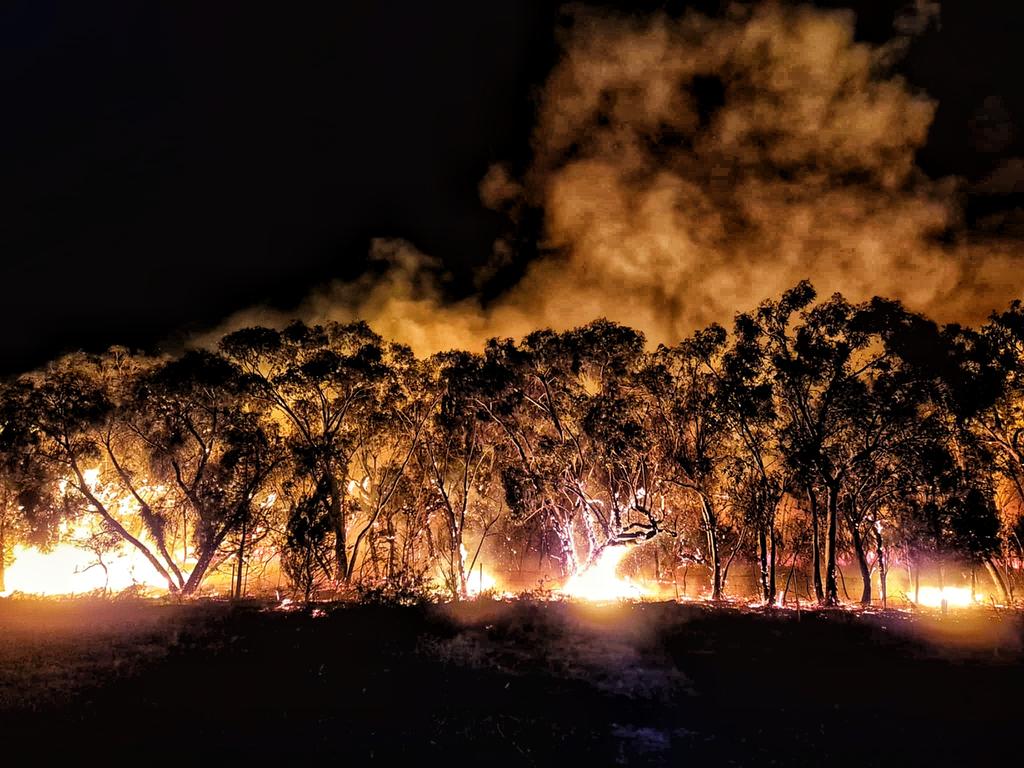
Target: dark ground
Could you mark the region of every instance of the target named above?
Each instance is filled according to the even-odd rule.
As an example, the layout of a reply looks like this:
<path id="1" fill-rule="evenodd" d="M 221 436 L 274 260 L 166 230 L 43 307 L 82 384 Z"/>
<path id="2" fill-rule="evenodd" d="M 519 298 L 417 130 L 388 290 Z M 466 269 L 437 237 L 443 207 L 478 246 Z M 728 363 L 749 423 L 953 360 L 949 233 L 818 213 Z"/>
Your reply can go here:
<path id="1" fill-rule="evenodd" d="M 978 611 L 944 617 L 935 615 L 778 612 L 770 616 L 750 611 L 670 604 L 591 606 L 556 603 L 480 603 L 412 608 L 340 605 L 280 612 L 262 604 L 113 602 L 2 600 L 0 604 L 0 732 L 5 763 L 32 756 L 34 764 L 142 763 L 288 765 L 309 760 L 311 764 L 500 765 L 982 765 L 1023 754 L 1020 731 L 1024 709 L 1024 622 L 1019 614 Z"/>

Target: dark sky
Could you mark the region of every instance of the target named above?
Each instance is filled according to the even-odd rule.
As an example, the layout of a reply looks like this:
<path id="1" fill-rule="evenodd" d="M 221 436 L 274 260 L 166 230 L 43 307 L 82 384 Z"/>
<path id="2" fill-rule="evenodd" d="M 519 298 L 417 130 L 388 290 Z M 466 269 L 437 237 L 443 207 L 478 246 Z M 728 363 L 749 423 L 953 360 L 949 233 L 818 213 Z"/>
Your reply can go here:
<path id="1" fill-rule="evenodd" d="M 489 165 L 500 160 L 521 168 L 527 162 L 534 95 L 557 54 L 554 36 L 559 3 L 538 0 L 502 0 L 456 5 L 412 2 L 334 3 L 313 11 L 280 4 L 261 10 L 249 2 L 154 3 L 9 0 L 0 7 L 0 328 L 0 372 L 22 371 L 68 349 L 151 345 L 177 333 L 198 330 L 247 305 L 264 302 L 288 308 L 319 283 L 357 275 L 363 269 L 371 236 L 403 237 L 441 260 L 466 287 L 473 267 L 486 261 L 505 223 L 478 203 L 477 184 Z M 980 180 L 1009 156 L 1024 155 L 1024 93 L 1017 76 L 1024 12 L 989 1 L 943 3 L 941 22 L 917 39 L 901 67 L 910 80 L 939 100 L 939 111 L 920 164 L 933 176 L 956 174 Z M 900 3 L 860 2 L 859 31 L 866 39 L 887 39 Z M 1021 205 L 1019 194 L 970 198 L 968 211 L 973 218 Z"/>

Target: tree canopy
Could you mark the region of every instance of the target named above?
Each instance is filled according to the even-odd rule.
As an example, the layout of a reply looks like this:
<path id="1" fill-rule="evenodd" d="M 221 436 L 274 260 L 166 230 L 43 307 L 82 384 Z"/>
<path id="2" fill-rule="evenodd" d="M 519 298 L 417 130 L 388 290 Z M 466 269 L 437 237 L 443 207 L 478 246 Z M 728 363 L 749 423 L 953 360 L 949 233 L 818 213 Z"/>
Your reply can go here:
<path id="1" fill-rule="evenodd" d="M 87 527 L 105 546 L 136 550 L 172 592 L 194 594 L 213 570 L 237 564 L 235 594 L 243 593 L 242 566 L 257 550 L 278 558 L 283 577 L 299 595 L 370 585 L 406 588 L 432 581 L 456 599 L 470 594 L 474 569 L 486 558 L 492 571 L 570 576 L 594 563 L 609 547 L 624 547 L 655 579 L 691 566 L 704 573 L 708 598 L 724 597 L 732 563 L 750 564 L 760 600 L 775 602 L 797 572 L 806 575 L 821 603 L 838 604 L 846 564 L 858 569 L 864 603 L 887 598 L 885 573 L 896 564 L 916 569 L 942 561 L 985 569 L 1005 600 L 1019 583 L 1024 527 L 1024 308 L 1016 301 L 979 328 L 938 324 L 885 298 L 852 304 L 839 294 L 820 300 L 807 281 L 737 317 L 731 330 L 713 324 L 668 347 L 649 348 L 641 332 L 603 319 L 562 333 L 543 328 L 519 340 L 494 338 L 479 352 L 455 350 L 421 360 L 360 322 L 246 328 L 225 336 L 216 348 L 154 358 L 117 348 L 100 355 L 76 353 L 3 384 L 0 394 L 0 544 L 7 564 L 18 541 L 48 547 L 73 525 Z"/>

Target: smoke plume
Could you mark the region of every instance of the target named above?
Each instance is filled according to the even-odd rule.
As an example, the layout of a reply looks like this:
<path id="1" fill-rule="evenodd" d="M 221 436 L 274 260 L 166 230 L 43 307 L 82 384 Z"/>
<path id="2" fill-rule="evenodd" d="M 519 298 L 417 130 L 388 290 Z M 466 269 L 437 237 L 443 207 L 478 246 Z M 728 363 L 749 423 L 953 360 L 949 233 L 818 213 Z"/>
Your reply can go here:
<path id="1" fill-rule="evenodd" d="M 809 277 L 823 295 L 839 290 L 854 301 L 885 294 L 942 320 L 977 321 L 1019 291 L 1020 246 L 1012 241 L 972 238 L 962 225 L 959 181 L 928 179 L 915 164 L 915 152 L 924 144 L 936 104 L 890 71 L 891 59 L 903 40 L 879 48 L 855 41 L 853 14 L 769 3 L 712 19 L 701 15 L 628 17 L 580 9 L 571 11 L 560 60 L 541 91 L 532 143 L 533 162 L 520 179 L 497 165 L 480 184 L 486 205 L 513 213 L 528 206 L 543 212 L 543 257 L 533 262 L 520 282 L 485 307 L 476 298 L 450 304 L 441 300 L 431 260 L 403 241 L 376 241 L 373 251 L 390 265 L 384 276 L 325 288 L 309 299 L 299 314 L 309 319 L 364 317 L 382 334 L 410 343 L 421 354 L 455 346 L 476 347 L 490 335 L 519 335 L 538 327 L 567 328 L 603 316 L 643 329 L 653 342 L 674 342 L 711 321 L 730 323 L 732 315 Z M 281 319 L 252 312 L 231 323 Z"/>

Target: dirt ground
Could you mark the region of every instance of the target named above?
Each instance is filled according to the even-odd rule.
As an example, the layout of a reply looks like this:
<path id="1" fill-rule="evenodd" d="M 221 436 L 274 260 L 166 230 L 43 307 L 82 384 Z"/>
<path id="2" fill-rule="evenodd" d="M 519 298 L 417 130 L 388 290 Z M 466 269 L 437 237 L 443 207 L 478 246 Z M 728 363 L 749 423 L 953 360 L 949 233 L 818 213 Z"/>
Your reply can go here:
<path id="1" fill-rule="evenodd" d="M 32 757 L 36 763 L 140 759 L 153 764 L 288 764 L 311 759 L 358 765 L 688 765 L 976 765 L 1021 755 L 1019 728 L 1024 707 L 1024 622 L 1020 614 L 980 610 L 949 614 L 759 611 L 669 603 L 593 606 L 563 603 L 486 601 L 419 607 L 328 605 L 280 608 L 268 603 L 47 601 L 0 600 L 0 728 L 6 757 Z"/>

